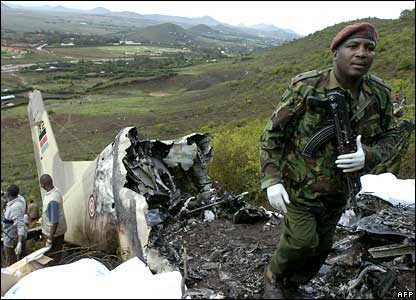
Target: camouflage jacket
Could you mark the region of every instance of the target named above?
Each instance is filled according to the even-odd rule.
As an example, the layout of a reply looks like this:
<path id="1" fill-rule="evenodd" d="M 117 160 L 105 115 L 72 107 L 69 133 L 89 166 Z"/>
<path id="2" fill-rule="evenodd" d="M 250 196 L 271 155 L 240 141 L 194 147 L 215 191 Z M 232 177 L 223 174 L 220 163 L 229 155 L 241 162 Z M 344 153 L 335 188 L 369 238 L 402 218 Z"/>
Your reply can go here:
<path id="1" fill-rule="evenodd" d="M 328 92 L 336 88 L 342 88 L 337 81 L 331 68 L 326 70 L 303 73 L 293 78 L 289 86 L 267 124 L 260 138 L 261 185 L 263 190 L 270 186 L 281 182 L 288 192 L 291 199 L 303 199 L 307 202 L 320 196 L 330 195 L 331 197 L 338 195 L 344 199 L 346 194 L 346 182 L 342 170 L 336 167 L 335 162 L 338 155 L 336 138 L 319 149 L 313 158 L 308 158 L 302 155 L 302 151 L 312 134 L 324 126 L 330 117 L 325 108 L 317 107 L 311 107 L 306 104 L 306 97 L 311 96 L 318 97 L 322 99 L 326 98 Z M 389 155 L 396 145 L 399 135 L 395 119 L 392 114 L 391 88 L 387 83 L 372 75 L 366 75 L 363 79 L 359 99 L 355 100 L 348 91 L 348 98 L 352 129 L 355 134 L 361 134 L 363 146 L 366 156 L 365 166 L 361 173 L 369 173 Z"/>

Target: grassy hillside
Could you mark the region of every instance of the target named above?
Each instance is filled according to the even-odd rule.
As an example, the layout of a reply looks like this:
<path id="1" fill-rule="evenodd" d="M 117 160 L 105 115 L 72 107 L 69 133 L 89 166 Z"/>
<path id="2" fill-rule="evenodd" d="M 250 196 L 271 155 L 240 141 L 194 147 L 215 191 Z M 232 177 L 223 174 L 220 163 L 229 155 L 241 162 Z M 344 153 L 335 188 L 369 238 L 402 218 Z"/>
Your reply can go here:
<path id="1" fill-rule="evenodd" d="M 227 189 L 238 191 L 250 191 L 253 199 L 261 202 L 265 199 L 259 188 L 258 138 L 265 124 L 290 80 L 296 74 L 314 69 L 321 69 L 331 65 L 331 55 L 329 45 L 334 35 L 349 22 L 329 27 L 304 38 L 264 52 L 192 66 L 170 64 L 165 67 L 174 76 L 161 76 L 141 77 L 133 71 L 108 75 L 111 68 L 122 67 L 108 65 L 106 73 L 101 77 L 89 77 L 85 75 L 87 65 L 81 65 L 69 75 L 58 73 L 18 73 L 14 76 L 7 76 L 6 80 L 15 86 L 21 87 L 28 84 L 50 93 L 45 104 L 51 115 L 52 124 L 64 160 L 93 159 L 107 144 L 111 143 L 119 130 L 126 126 L 137 126 L 140 132 L 148 138 L 169 139 L 200 130 L 211 134 L 216 152 L 210 170 L 210 175 Z M 394 90 L 401 89 L 408 98 L 406 116 L 414 120 L 414 35 L 415 22 L 414 15 L 394 20 L 368 19 L 378 27 L 380 35 L 375 63 L 371 72 L 389 82 Z M 36 179 L 36 171 L 25 105 L 2 111 L 1 126 L 2 189 L 10 182 L 18 183 L 29 198 L 38 199 L 39 195 Z M 409 162 L 401 172 L 401 178 L 414 178 L 414 133 L 405 160 Z M 54 95 L 68 95 L 69 100 L 59 100 Z"/>
<path id="2" fill-rule="evenodd" d="M 170 23 L 166 23 L 158 25 L 149 26 L 143 29 L 128 34 L 126 37 L 128 40 L 141 41 L 146 43 L 160 41 L 160 43 L 167 45 L 168 44 L 181 44 L 185 45 L 189 43 L 194 43 L 197 37 L 190 35 L 192 34 L 180 26 Z"/>
<path id="3" fill-rule="evenodd" d="M 225 125 L 218 130 L 214 130 L 214 145 L 217 149 L 216 156 L 210 172 L 214 178 L 220 178 L 229 186 L 235 188 L 239 180 L 233 175 L 229 175 L 225 180 L 223 170 L 233 170 L 235 174 L 240 174 L 242 180 L 245 184 L 239 190 L 251 190 L 254 198 L 262 202 L 266 201 L 263 195 L 255 185 L 259 181 L 258 146 L 258 139 L 268 118 L 262 118 L 266 110 L 262 104 L 271 103 L 268 113 L 270 115 L 275 105 L 289 82 L 290 78 L 299 73 L 315 69 L 321 69 L 327 66 L 331 66 L 331 54 L 328 48 L 331 41 L 335 34 L 346 25 L 354 22 L 347 22 L 330 27 L 301 39 L 255 56 L 252 61 L 252 68 L 261 68 L 261 72 L 257 73 L 255 77 L 235 83 L 234 88 L 241 95 L 239 99 L 245 99 L 249 103 L 255 102 L 257 107 L 262 107 L 257 120 L 246 120 L 238 125 L 234 124 Z M 376 59 L 371 73 L 381 77 L 392 85 L 393 91 L 400 90 L 405 94 L 409 102 L 405 117 L 414 121 L 414 82 L 415 76 L 414 72 L 415 22 L 413 9 L 413 16 L 394 20 L 368 19 L 364 20 L 374 23 L 379 30 L 380 38 L 376 51 Z M 409 148 L 402 161 L 402 167 L 398 177 L 403 178 L 415 178 L 414 162 L 415 158 L 414 137 L 413 131 Z M 244 155 L 239 159 L 235 159 L 241 151 L 241 144 L 246 145 Z M 228 139 L 241 142 L 235 143 L 224 143 Z M 259 120 L 264 125 L 259 127 Z M 252 176 L 247 180 L 247 176 Z"/>
<path id="4" fill-rule="evenodd" d="M 268 48 L 281 44 L 286 41 L 296 38 L 298 36 L 284 30 L 276 31 L 265 31 L 249 28 L 222 25 L 209 17 L 195 18 L 186 18 L 156 15 L 141 15 L 134 13 L 123 12 L 102 14 L 91 11 L 85 13 L 58 10 L 50 11 L 32 9 L 9 8 L 1 10 L 2 47 L 6 40 L 10 43 L 18 37 L 21 42 L 23 36 L 29 36 L 26 42 L 32 44 L 45 43 L 53 45 L 71 41 L 78 46 L 94 46 L 111 44 L 125 39 L 152 45 L 190 47 L 196 50 L 200 48 L 214 50 L 225 49 L 229 55 L 237 53 L 250 53 L 256 50 Z M 208 31 L 185 29 L 202 23 Z M 53 35 L 59 35 L 58 40 L 54 39 Z M 209 26 L 215 26 L 217 29 L 209 29 Z"/>

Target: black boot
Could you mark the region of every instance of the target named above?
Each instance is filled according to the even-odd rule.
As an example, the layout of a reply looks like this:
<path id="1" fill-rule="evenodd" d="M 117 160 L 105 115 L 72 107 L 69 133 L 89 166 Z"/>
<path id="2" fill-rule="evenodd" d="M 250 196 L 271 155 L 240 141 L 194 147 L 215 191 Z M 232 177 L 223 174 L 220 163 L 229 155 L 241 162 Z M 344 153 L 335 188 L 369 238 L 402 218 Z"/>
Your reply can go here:
<path id="1" fill-rule="evenodd" d="M 264 279 L 264 298 L 267 299 L 286 299 L 283 290 L 283 281 L 276 278 L 276 275 L 272 272 L 268 266 L 265 268 Z"/>

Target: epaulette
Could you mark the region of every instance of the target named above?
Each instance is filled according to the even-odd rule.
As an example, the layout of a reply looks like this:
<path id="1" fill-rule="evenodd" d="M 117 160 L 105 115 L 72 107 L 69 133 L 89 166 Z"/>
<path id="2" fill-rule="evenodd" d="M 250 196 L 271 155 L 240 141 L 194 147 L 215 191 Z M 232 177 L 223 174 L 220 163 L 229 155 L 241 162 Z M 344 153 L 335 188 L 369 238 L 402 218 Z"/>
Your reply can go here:
<path id="1" fill-rule="evenodd" d="M 386 82 L 380 78 L 374 75 L 369 74 L 368 77 L 369 80 L 374 82 L 386 88 L 390 91 L 392 90 L 392 87 Z"/>
<path id="2" fill-rule="evenodd" d="M 290 87 L 296 84 L 298 82 L 308 78 L 311 78 L 319 76 L 321 73 L 321 72 L 317 70 L 313 70 L 311 71 L 305 72 L 297 75 L 291 79 Z"/>

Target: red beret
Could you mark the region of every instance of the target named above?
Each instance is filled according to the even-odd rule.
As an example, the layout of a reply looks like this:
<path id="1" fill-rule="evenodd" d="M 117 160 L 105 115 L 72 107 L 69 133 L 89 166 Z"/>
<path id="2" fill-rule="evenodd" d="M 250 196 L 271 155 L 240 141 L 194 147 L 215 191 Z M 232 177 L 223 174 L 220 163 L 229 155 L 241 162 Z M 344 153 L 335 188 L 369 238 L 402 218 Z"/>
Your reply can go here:
<path id="1" fill-rule="evenodd" d="M 353 38 L 363 38 L 368 39 L 377 43 L 378 38 L 378 34 L 375 26 L 367 22 L 360 22 L 362 23 L 357 23 L 349 25 L 344 28 L 339 32 L 337 34 L 332 41 L 330 48 L 333 51 L 343 42 L 348 39 Z"/>

